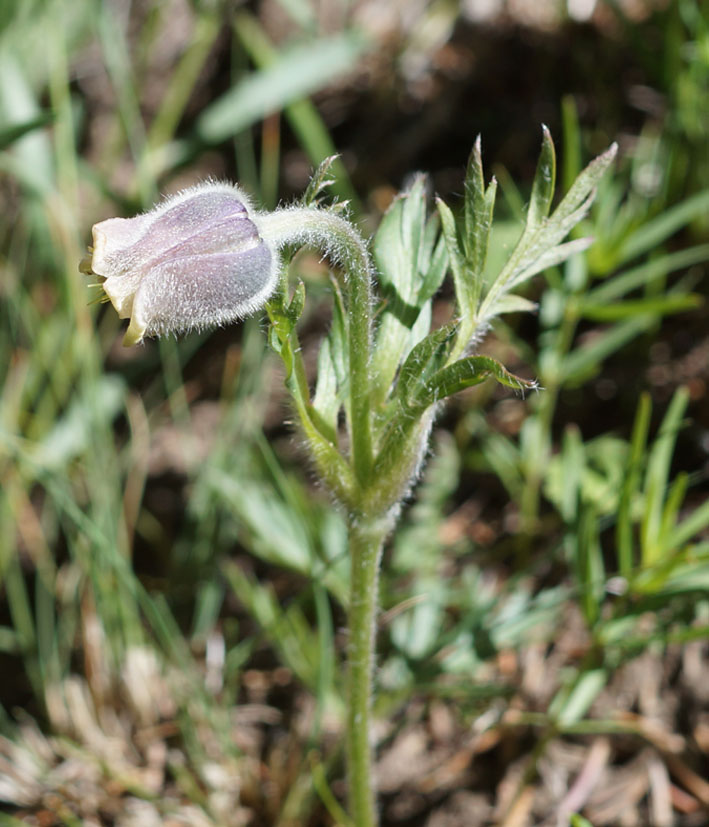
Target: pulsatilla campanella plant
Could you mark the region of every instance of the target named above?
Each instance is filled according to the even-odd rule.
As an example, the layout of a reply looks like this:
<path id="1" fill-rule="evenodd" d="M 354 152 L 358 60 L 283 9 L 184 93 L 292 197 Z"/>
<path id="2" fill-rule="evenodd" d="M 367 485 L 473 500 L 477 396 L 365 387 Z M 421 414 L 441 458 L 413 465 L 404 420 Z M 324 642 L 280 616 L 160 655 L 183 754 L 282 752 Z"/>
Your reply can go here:
<path id="1" fill-rule="evenodd" d="M 168 199 L 146 214 L 129 219 L 111 219 L 95 225 L 93 254 L 81 268 L 100 277 L 104 292 L 122 317 L 131 319 L 125 341 L 131 345 L 148 336 L 224 324 L 266 307 L 270 321 L 269 342 L 285 363 L 286 379 L 306 449 L 319 476 L 346 512 L 351 563 L 349 610 L 347 753 L 350 816 L 355 827 L 371 827 L 377 820 L 371 773 L 370 713 L 378 570 L 383 542 L 395 524 L 400 504 L 417 478 L 437 406 L 448 396 L 490 378 L 519 391 L 535 385 L 512 375 L 494 359 L 472 353 L 495 317 L 506 312 L 532 309 L 532 304 L 514 291 L 530 278 L 587 247 L 591 239 L 563 240 L 588 211 L 598 182 L 616 154 L 615 145 L 588 166 L 552 212 L 556 154 L 546 127 L 524 228 L 516 246 L 499 273 L 488 273 L 485 268 L 497 182 L 484 183 L 479 139 L 471 154 L 466 174 L 463 214 L 459 222 L 441 199 L 432 215 L 427 215 L 424 178 L 420 176 L 389 208 L 373 241 L 374 263 L 360 234 L 336 207 L 322 207 L 319 198 L 328 184 L 329 159 L 318 169 L 300 203 L 268 213 L 255 210 L 237 186 L 208 182 Z M 303 245 L 322 251 L 343 276 L 334 284 L 331 332 L 321 345 L 314 390 L 308 385 L 296 325 L 305 304 L 305 288 L 301 282 L 292 293 L 287 282 L 288 265 L 294 252 Z M 431 332 L 432 299 L 448 273 L 452 276 L 457 306 L 455 321 Z"/>

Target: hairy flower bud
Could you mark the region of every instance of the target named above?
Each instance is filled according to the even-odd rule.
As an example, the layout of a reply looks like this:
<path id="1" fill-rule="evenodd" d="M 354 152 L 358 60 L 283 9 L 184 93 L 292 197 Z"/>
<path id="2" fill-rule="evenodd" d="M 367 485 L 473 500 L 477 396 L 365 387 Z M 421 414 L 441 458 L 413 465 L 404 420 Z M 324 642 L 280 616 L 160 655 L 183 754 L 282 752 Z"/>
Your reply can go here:
<path id="1" fill-rule="evenodd" d="M 123 345 L 139 344 L 145 336 L 158 335 L 223 324 L 245 317 L 261 308 L 274 290 L 277 280 L 278 258 L 272 246 L 262 238 L 257 225 L 258 220 L 243 193 L 235 185 L 208 182 L 189 189 L 169 198 L 146 213 L 129 219 L 115 218 L 103 221 L 93 226 L 93 248 L 90 260 L 83 261 L 80 269 L 103 277 L 102 287 L 121 318 L 131 319 Z"/>

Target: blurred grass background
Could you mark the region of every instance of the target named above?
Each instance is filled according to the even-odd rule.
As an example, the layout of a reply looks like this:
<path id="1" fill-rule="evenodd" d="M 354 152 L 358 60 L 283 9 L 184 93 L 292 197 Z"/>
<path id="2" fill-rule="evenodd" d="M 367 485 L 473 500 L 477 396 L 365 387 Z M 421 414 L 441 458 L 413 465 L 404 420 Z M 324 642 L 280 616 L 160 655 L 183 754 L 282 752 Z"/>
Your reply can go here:
<path id="1" fill-rule="evenodd" d="M 302 465 L 275 363 L 266 352 L 261 321 L 123 351 L 119 321 L 77 269 L 95 221 L 148 208 L 158 196 L 211 176 L 238 180 L 268 209 L 301 193 L 315 164 L 340 151 L 334 197 L 349 201 L 352 217 L 367 233 L 414 170 L 429 171 L 431 190 L 455 202 L 474 137 L 482 133 L 485 164 L 503 186 L 492 255 L 504 255 L 516 237 L 545 122 L 561 145 L 564 187 L 591 156 L 620 141 L 619 169 L 605 183 L 583 232 L 597 238 L 589 254 L 539 278 L 530 292 L 540 312 L 496 328 L 484 347 L 514 369 L 538 377 L 545 391 L 523 400 L 489 386 L 460 396 L 439 421 L 433 457 L 384 560 L 379 668 L 379 778 L 384 825 L 566 824 L 579 811 L 595 825 L 705 825 L 709 817 L 709 719 L 706 677 L 709 629 L 707 264 L 709 253 L 709 23 L 702 2 L 619 2 L 265 0 L 259 4 L 206 0 L 8 0 L 0 5 L 0 377 L 0 824 L 344 825 L 341 727 L 344 596 L 348 577 L 343 523 Z M 312 364 L 331 309 L 326 266 L 306 253 L 295 264 L 310 294 L 301 338 Z"/>

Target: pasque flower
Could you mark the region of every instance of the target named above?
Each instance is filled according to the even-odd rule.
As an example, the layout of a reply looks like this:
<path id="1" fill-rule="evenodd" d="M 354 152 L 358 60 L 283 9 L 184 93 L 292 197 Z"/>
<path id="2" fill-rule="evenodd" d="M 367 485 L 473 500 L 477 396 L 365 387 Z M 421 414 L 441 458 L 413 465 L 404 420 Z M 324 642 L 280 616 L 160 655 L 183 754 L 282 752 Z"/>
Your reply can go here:
<path id="1" fill-rule="evenodd" d="M 277 284 L 278 257 L 272 245 L 261 237 L 256 216 L 247 198 L 236 186 L 225 183 L 208 182 L 186 190 L 167 199 L 147 213 L 129 219 L 112 218 L 93 225 L 93 254 L 82 263 L 82 269 L 103 278 L 101 286 L 121 317 L 131 319 L 123 344 L 130 345 L 140 342 L 145 336 L 160 335 L 227 323 L 247 316 L 262 308 Z"/>
<path id="2" fill-rule="evenodd" d="M 266 212 L 255 212 L 238 187 L 208 183 L 174 196 L 141 217 L 103 221 L 95 226 L 93 256 L 81 268 L 103 277 L 102 287 L 121 317 L 131 318 L 125 344 L 140 342 L 143 337 L 233 321 L 268 304 L 270 344 L 283 360 L 286 381 L 306 449 L 320 480 L 326 485 L 345 512 L 350 558 L 346 742 L 351 822 L 359 827 L 375 827 L 378 822 L 373 781 L 372 693 L 378 606 L 377 585 L 383 546 L 418 475 L 436 412 L 447 397 L 490 378 L 520 391 L 537 385 L 514 376 L 493 359 L 470 351 L 499 314 L 532 306 L 514 291 L 534 275 L 585 249 L 589 239 L 563 240 L 588 211 L 598 182 L 615 155 L 615 146 L 588 165 L 553 211 L 556 153 L 546 128 L 523 231 L 514 250 L 496 272 L 486 267 L 496 189 L 495 180 L 485 185 L 480 142 L 476 142 L 467 167 L 462 221 L 439 199 L 436 219 L 427 217 L 424 180 L 420 177 L 389 209 L 373 242 L 385 302 L 374 304 L 375 271 L 367 246 L 354 225 L 336 211 L 318 204 L 334 158 L 324 160 L 299 204 Z M 332 330 L 318 357 L 315 389 L 311 388 L 299 340 L 298 321 L 306 298 L 303 284 L 290 295 L 286 266 L 299 246 L 308 246 L 325 255 L 341 274 L 334 295 Z M 452 274 L 457 316 L 450 324 L 430 331 L 433 297 L 448 272 Z"/>

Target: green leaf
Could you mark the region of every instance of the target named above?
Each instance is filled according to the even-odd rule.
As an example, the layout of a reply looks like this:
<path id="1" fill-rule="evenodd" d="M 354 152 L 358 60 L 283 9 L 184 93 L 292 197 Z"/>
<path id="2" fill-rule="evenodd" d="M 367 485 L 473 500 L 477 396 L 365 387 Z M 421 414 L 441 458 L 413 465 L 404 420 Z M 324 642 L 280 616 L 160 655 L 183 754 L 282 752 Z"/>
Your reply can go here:
<path id="1" fill-rule="evenodd" d="M 578 518 L 582 495 L 582 482 L 586 468 L 586 460 L 583 442 L 579 430 L 576 426 L 568 425 L 564 433 L 561 455 L 561 473 L 563 484 L 559 490 L 559 506 L 562 518 L 568 525 L 572 525 Z"/>
<path id="2" fill-rule="evenodd" d="M 476 294 L 479 294 L 487 256 L 497 184 L 494 177 L 486 191 L 485 187 L 481 153 L 481 140 L 478 136 L 468 161 L 465 183 L 464 217 L 465 234 L 463 239 L 466 261 L 477 285 Z"/>
<path id="3" fill-rule="evenodd" d="M 380 280 L 387 302 L 387 310 L 409 327 L 414 323 L 418 308 L 415 303 L 421 279 L 420 267 L 421 249 L 426 221 L 426 176 L 418 175 L 410 188 L 396 197 L 383 217 L 373 243 L 374 258 L 380 274 Z"/>
<path id="4" fill-rule="evenodd" d="M 527 216 L 527 228 L 538 228 L 548 216 L 552 201 L 554 192 L 556 173 L 556 161 L 554 145 L 548 128 L 544 124 L 542 148 L 536 170 Z"/>
<path id="5" fill-rule="evenodd" d="M 67 409 L 63 412 L 49 432 L 38 442 L 33 445 L 32 459 L 48 469 L 57 470 L 63 469 L 74 459 L 91 450 L 95 436 L 102 423 L 112 421 L 121 411 L 125 403 L 126 387 L 122 378 L 115 373 L 105 375 L 96 381 L 92 399 L 76 395 Z"/>
<path id="6" fill-rule="evenodd" d="M 484 621 L 490 630 L 490 638 L 495 651 L 522 646 L 530 639 L 530 631 L 533 635 L 536 627 L 542 626 L 552 630 L 559 620 L 559 615 L 564 603 L 570 596 L 565 588 L 557 587 L 543 589 L 537 594 L 533 596 L 522 583 L 520 579 L 512 578 L 512 582 L 507 584 L 505 590 L 509 593 L 504 597 L 504 592 L 495 599 L 487 611 L 489 618 Z"/>
<path id="7" fill-rule="evenodd" d="M 493 431 L 487 434 L 481 445 L 481 451 L 484 457 L 485 461 L 503 484 L 512 500 L 520 496 L 523 484 L 523 479 L 521 471 L 522 463 L 518 446 L 508 438 Z"/>
<path id="8" fill-rule="evenodd" d="M 425 274 L 419 290 L 419 304 L 421 305 L 433 297 L 440 287 L 447 271 L 449 262 L 446 241 L 442 234 L 439 235 L 440 223 L 438 213 L 434 213 L 428 220 L 424 242 Z M 432 235 L 435 246 L 432 251 L 428 252 L 427 241 Z"/>
<path id="9" fill-rule="evenodd" d="M 566 510 L 571 503 L 570 497 L 578 494 L 583 502 L 593 505 L 597 515 L 603 517 L 616 514 L 627 464 L 628 446 L 626 441 L 606 434 L 580 444 L 579 454 L 567 449 L 565 433 L 564 449 L 547 460 L 548 465 L 544 473 L 544 493 L 562 512 L 568 525 L 578 516 L 577 503 L 573 505 L 573 514 Z M 526 442 L 545 438 L 532 433 Z M 523 433 L 527 436 L 526 421 Z M 577 485 L 577 477 L 580 473 L 580 478 Z M 569 429 L 576 428 L 570 424 Z"/>
<path id="10" fill-rule="evenodd" d="M 336 154 L 336 149 L 329 131 L 317 108 L 309 98 L 299 98 L 285 106 L 284 113 L 297 140 L 314 165 L 319 165 L 323 159 Z M 240 11 L 233 14 L 233 29 L 242 46 L 259 71 L 269 71 L 281 62 L 283 49 L 273 44 L 259 20 L 250 13 Z M 338 197 L 351 205 L 354 214 L 362 214 L 362 209 L 346 168 L 339 158 L 332 163 L 332 171 L 335 176 L 335 180 L 332 185 L 332 190 Z M 326 72 L 326 76 L 322 79 L 323 84 L 329 82 L 331 76 Z M 312 45 L 315 49 L 320 40 L 313 40 Z"/>
<path id="11" fill-rule="evenodd" d="M 306 292 L 304 282 L 299 279 L 296 287 L 287 308 L 287 316 L 294 327 L 302 314 L 305 304 Z"/>
<path id="12" fill-rule="evenodd" d="M 706 214 L 709 210 L 709 190 L 704 190 L 665 210 L 654 219 L 645 223 L 639 228 L 624 242 L 619 253 L 619 262 L 625 262 L 657 247 L 669 237 L 695 218 Z"/>
<path id="13" fill-rule="evenodd" d="M 644 490 L 645 497 L 644 508 L 644 516 L 641 529 L 642 563 L 644 567 L 650 567 L 661 560 L 663 550 L 660 541 L 660 534 L 664 502 L 672 458 L 677 437 L 689 399 L 689 391 L 684 387 L 679 387 L 675 393 L 661 424 L 659 434 L 653 444 L 648 461 Z"/>
<path id="14" fill-rule="evenodd" d="M 432 258 L 434 254 L 436 246 L 440 241 L 440 219 L 437 212 L 432 212 L 426 220 L 419 250 L 419 269 L 421 273 L 427 273 L 432 265 Z"/>
<path id="15" fill-rule="evenodd" d="M 269 563 L 303 573 L 309 573 L 315 560 L 309 535 L 298 513 L 278 497 L 274 496 L 271 486 L 256 479 L 236 478 L 215 468 L 211 472 L 209 481 L 222 501 L 228 504 L 232 512 L 249 532 L 251 552 Z"/>
<path id="16" fill-rule="evenodd" d="M 578 112 L 574 98 L 570 95 L 565 95 L 562 100 L 563 148 L 563 164 L 562 183 L 565 189 L 570 188 L 581 169 L 581 132 L 579 124 Z"/>
<path id="17" fill-rule="evenodd" d="M 28 134 L 34 131 L 45 127 L 52 123 L 55 117 L 52 112 L 42 112 L 37 115 L 18 123 L 11 124 L 0 127 L 0 151 L 6 149 L 18 140 Z"/>
<path id="18" fill-rule="evenodd" d="M 698 294 L 691 293 L 687 294 L 669 294 L 661 296 L 634 300 L 620 301 L 607 305 L 602 305 L 591 302 L 584 301 L 580 304 L 579 315 L 583 318 L 598 322 L 612 322 L 647 314 L 661 316 L 684 312 L 702 306 L 704 299 Z"/>
<path id="19" fill-rule="evenodd" d="M 563 482 L 558 495 L 558 505 L 567 527 L 564 547 L 574 570 L 579 596 L 579 601 L 586 623 L 590 628 L 594 627 L 600 614 L 600 602 L 603 596 L 603 564 L 599 542 L 598 521 L 598 510 L 595 500 L 588 490 L 592 472 L 588 467 L 587 451 L 578 428 L 569 425 L 564 434 L 561 457 L 561 474 Z"/>
<path id="20" fill-rule="evenodd" d="M 301 199 L 302 206 L 310 206 L 318 203 L 320 197 L 325 190 L 333 185 L 335 179 L 332 174 L 332 167 L 339 158 L 339 155 L 330 155 L 323 160 L 313 174 Z"/>
<path id="21" fill-rule="evenodd" d="M 269 344 L 275 352 L 283 358 L 286 369 L 286 379 L 290 378 L 293 368 L 293 358 L 290 338 L 295 328 L 295 322 L 288 313 L 288 307 L 285 303 L 287 297 L 281 293 L 277 293 L 267 304 L 267 309 L 271 323 L 268 334 Z"/>
<path id="22" fill-rule="evenodd" d="M 652 407 L 649 394 L 645 393 L 640 396 L 631 436 L 629 456 L 625 471 L 619 504 L 616 526 L 616 542 L 618 558 L 619 572 L 626 580 L 630 578 L 633 570 L 633 531 L 632 508 L 633 501 L 638 491 L 642 467 L 647 441 Z"/>
<path id="23" fill-rule="evenodd" d="M 604 589 L 604 566 L 599 537 L 599 518 L 594 504 L 584 502 L 575 530 L 573 555 L 576 574 L 580 593 L 579 598 L 585 621 L 589 628 L 594 628 L 599 619 Z"/>
<path id="24" fill-rule="evenodd" d="M 593 238 L 581 238 L 552 247 L 537 258 L 527 267 L 519 270 L 510 286 L 510 289 L 529 279 L 535 275 L 560 264 L 566 261 L 572 256 L 584 251 L 590 247 L 593 242 Z"/>
<path id="25" fill-rule="evenodd" d="M 248 535 L 248 548 L 250 553 L 270 564 L 285 568 L 319 580 L 340 600 L 344 599 L 347 569 L 346 550 L 346 533 L 340 516 L 328 506 L 308 497 L 300 484 L 283 474 L 283 485 L 274 485 L 272 480 L 257 477 L 247 468 L 238 479 L 231 473 L 212 467 L 204 480 L 219 501 L 238 522 L 239 535 Z"/>
<path id="26" fill-rule="evenodd" d="M 676 551 L 671 541 L 678 515 L 688 488 L 689 478 L 687 472 L 680 472 L 669 487 L 663 510 L 658 540 L 658 544 L 665 554 Z"/>
<path id="27" fill-rule="evenodd" d="M 347 390 L 349 386 L 348 318 L 345 310 L 343 297 L 338 282 L 333 279 L 331 282 L 333 291 L 333 311 L 329 336 L 330 347 L 332 363 L 336 372 L 339 391 L 343 396 L 347 396 Z"/>
<path id="28" fill-rule="evenodd" d="M 347 31 L 330 37 L 323 37 L 283 48 L 276 62 L 258 72 L 248 75 L 204 110 L 198 119 L 196 129 L 198 137 L 204 142 L 210 144 L 220 143 L 238 133 L 272 113 L 280 111 L 288 104 L 307 97 L 328 85 L 336 78 L 352 70 L 360 56 L 368 48 L 369 42 L 359 32 Z"/>
<path id="29" fill-rule="evenodd" d="M 686 518 L 677 525 L 671 539 L 674 548 L 680 548 L 697 534 L 705 529 L 709 524 L 709 499 L 695 508 Z"/>
<path id="30" fill-rule="evenodd" d="M 591 195 L 617 154 L 618 145 L 614 143 L 603 153 L 595 159 L 584 169 L 552 215 L 550 221 L 560 222 L 569 218 L 586 205 L 589 196 Z"/>
<path id="31" fill-rule="evenodd" d="M 409 255 L 413 266 L 407 280 L 412 292 L 405 297 L 408 299 L 414 299 L 413 290 L 417 285 L 420 268 L 421 250 L 426 221 L 426 193 L 427 177 L 419 173 L 415 178 L 405 197 L 401 201 L 401 239 L 404 249 L 410 251 Z"/>
<path id="32" fill-rule="evenodd" d="M 603 668 L 587 670 L 581 674 L 568 694 L 563 704 L 556 715 L 556 724 L 562 728 L 573 725 L 583 718 L 598 695 L 606 686 L 609 676 L 607 670 Z"/>
<path id="33" fill-rule="evenodd" d="M 457 323 L 450 323 L 432 333 L 418 343 L 412 350 L 400 370 L 396 391 L 397 396 L 406 403 L 414 398 L 418 388 L 426 383 L 431 376 L 446 363 L 457 328 Z"/>
<path id="34" fill-rule="evenodd" d="M 574 814 L 570 816 L 570 827 L 593 827 L 593 824 L 586 818 L 579 814 Z"/>
<path id="35" fill-rule="evenodd" d="M 588 292 L 585 296 L 589 302 L 597 304 L 609 304 L 625 295 L 631 291 L 648 285 L 658 279 L 662 279 L 670 273 L 700 263 L 709 261 L 709 244 L 703 244 L 656 257 L 638 266 L 609 278 L 602 284 Z"/>
<path id="36" fill-rule="evenodd" d="M 270 327 L 268 331 L 268 343 L 275 353 L 282 355 L 284 351 L 283 348 L 284 341 L 279 334 L 278 326 L 275 322 Z M 289 373 L 291 368 L 287 365 L 287 373 Z"/>
<path id="37" fill-rule="evenodd" d="M 317 18 L 312 5 L 308 0 L 277 0 L 282 7 L 299 26 L 304 29 L 310 30 L 317 26 Z"/>
<path id="38" fill-rule="evenodd" d="M 501 297 L 498 306 L 498 310 L 499 314 L 522 312 L 534 312 L 538 307 L 537 303 L 516 294 L 508 294 Z"/>
<path id="39" fill-rule="evenodd" d="M 449 261 L 453 277 L 458 306 L 461 317 L 471 319 L 475 317 L 476 305 L 476 298 L 474 286 L 472 279 L 468 279 L 465 264 L 465 260 L 459 246 L 455 219 L 450 209 L 439 197 L 436 203 L 441 220 L 443 236 L 445 240 Z"/>
<path id="40" fill-rule="evenodd" d="M 409 658 L 418 659 L 425 657 L 435 648 L 443 624 L 445 609 L 445 590 L 442 586 L 440 578 L 434 575 L 417 578 L 416 589 L 422 600 L 414 605 L 407 611 L 397 616 L 391 626 L 391 642 Z"/>
<path id="41" fill-rule="evenodd" d="M 537 382 L 522 379 L 509 372 L 498 362 L 490 357 L 480 356 L 471 356 L 459 360 L 443 368 L 433 375 L 419 391 L 412 402 L 412 408 L 422 411 L 439 401 L 461 390 L 479 384 L 489 377 L 495 378 L 502 385 L 521 391 L 537 388 Z"/>
<path id="42" fill-rule="evenodd" d="M 386 399 L 400 365 L 410 351 L 430 330 L 430 299 L 440 285 L 447 267 L 446 251 L 439 238 L 439 226 L 437 217 L 426 218 L 426 177 L 419 175 L 414 180 L 409 190 L 397 197 L 387 211 L 375 236 L 373 248 L 375 262 L 379 271 L 381 288 L 386 302 L 381 312 L 372 372 L 375 383 L 375 404 L 380 404 Z"/>
<path id="43" fill-rule="evenodd" d="M 338 393 L 337 376 L 332 356 L 330 339 L 326 338 L 321 344 L 318 356 L 317 379 L 315 393 L 312 402 L 313 408 L 317 411 L 328 430 L 331 441 L 336 443 L 337 418 L 342 401 Z"/>
<path id="44" fill-rule="evenodd" d="M 650 315 L 642 315 L 629 318 L 614 325 L 599 335 L 592 338 L 585 344 L 574 349 L 564 360 L 562 366 L 562 372 L 563 382 L 579 382 L 598 371 L 603 360 L 644 331 L 651 327 L 655 321 L 655 317 Z"/>
<path id="45" fill-rule="evenodd" d="M 709 592 L 709 563 L 707 559 L 707 551 L 706 546 L 703 550 L 705 559 L 678 566 L 673 566 L 671 572 L 667 575 L 663 574 L 661 582 L 657 583 L 657 578 L 652 579 L 643 591 L 652 595 L 661 595 L 666 598 L 678 596 L 692 596 L 700 600 L 704 600 Z"/>
<path id="46" fill-rule="evenodd" d="M 285 380 L 299 416 L 306 444 L 322 478 L 343 502 L 348 498 L 349 468 L 336 446 L 336 431 L 312 404 L 294 322 L 283 307 L 283 294 L 279 295 L 266 305 L 271 323 L 269 331 L 269 343 L 282 359 L 286 373 Z M 332 362 L 338 376 L 339 387 L 345 389 L 349 380 L 347 364 L 346 331 L 341 297 L 335 283 L 334 291 L 335 297 L 331 335 Z"/>
<path id="47" fill-rule="evenodd" d="M 582 239 L 562 244 L 563 239 L 586 214 L 594 197 L 594 189 L 615 156 L 617 149 L 615 144 L 593 161 L 583 170 L 551 216 L 545 219 L 540 217 L 550 196 L 547 185 L 550 181 L 553 148 L 545 140 L 538 170 L 538 178 L 534 199 L 530 204 L 525 228 L 511 256 L 491 285 L 481 305 L 479 312 L 479 323 L 488 322 L 499 313 L 497 302 L 505 294 L 542 270 L 560 263 L 573 254 L 588 246 L 588 240 Z"/>
<path id="48" fill-rule="evenodd" d="M 29 64 L 18 59 L 11 49 L 7 48 L 8 44 L 4 43 L 4 48 L 0 49 L 0 107 L 7 129 L 12 129 L 12 124 L 29 124 L 43 117 L 35 92 L 28 76 Z M 34 129 L 26 132 L 24 139 L 16 143 L 11 154 L 0 158 L 2 169 L 7 169 L 25 186 L 37 194 L 46 195 L 54 186 L 54 153 L 48 132 Z"/>
<path id="49" fill-rule="evenodd" d="M 281 604 L 271 585 L 262 585 L 252 576 L 245 573 L 235 564 L 229 563 L 224 566 L 224 574 L 235 595 L 260 627 L 283 661 L 305 685 L 315 691 L 317 684 L 318 672 L 317 657 L 317 639 L 298 604 L 294 603 L 285 609 Z"/>

